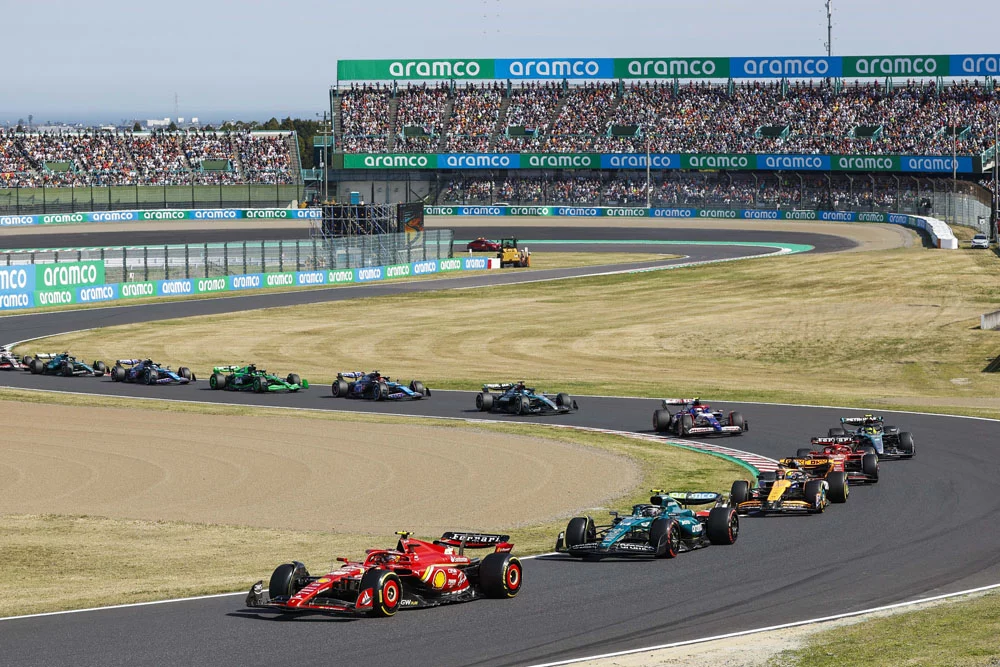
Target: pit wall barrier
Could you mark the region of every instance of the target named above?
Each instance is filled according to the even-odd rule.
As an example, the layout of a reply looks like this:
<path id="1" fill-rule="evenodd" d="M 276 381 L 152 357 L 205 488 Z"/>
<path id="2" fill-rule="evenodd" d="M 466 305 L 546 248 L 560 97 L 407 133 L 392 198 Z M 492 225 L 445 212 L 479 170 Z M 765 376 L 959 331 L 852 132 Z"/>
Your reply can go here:
<path id="1" fill-rule="evenodd" d="M 69 213 L 57 213 L 33 215 L 0 215 L 0 226 L 19 226 L 88 223 L 106 223 L 189 220 L 274 219 L 318 219 L 322 217 L 322 211 L 317 209 L 258 208 L 260 209 L 189 209 L 137 210 Z"/>
<path id="2" fill-rule="evenodd" d="M 521 206 L 454 205 L 450 206 L 425 206 L 425 216 L 474 216 L 491 217 L 514 216 L 539 217 L 592 217 L 675 219 L 724 219 L 857 222 L 897 224 L 926 231 L 938 248 L 957 249 L 959 244 L 950 227 L 944 222 L 935 218 L 892 213 L 835 211 L 791 210 L 671 208 L 558 206 L 553 205 Z"/>
<path id="3" fill-rule="evenodd" d="M 461 271 L 477 271 L 497 268 L 497 263 L 488 257 L 478 256 L 419 261 L 410 263 L 359 268 L 273 273 L 260 273 L 214 277 L 130 282 L 104 284 L 104 268 L 102 262 L 70 262 L 55 264 L 0 266 L 0 311 L 40 308 L 158 297 L 188 297 L 193 295 L 273 288 L 310 287 L 367 283 L 409 277 Z"/>

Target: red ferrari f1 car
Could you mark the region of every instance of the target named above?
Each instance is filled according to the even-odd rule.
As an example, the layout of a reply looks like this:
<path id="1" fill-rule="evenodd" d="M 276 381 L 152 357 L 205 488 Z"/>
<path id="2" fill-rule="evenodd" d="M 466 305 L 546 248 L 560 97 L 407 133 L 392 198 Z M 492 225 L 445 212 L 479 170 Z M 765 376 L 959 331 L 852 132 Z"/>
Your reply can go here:
<path id="1" fill-rule="evenodd" d="M 429 607 L 483 598 L 512 598 L 520 591 L 522 580 L 522 568 L 519 560 L 510 553 L 513 547 L 506 535 L 446 532 L 439 541 L 428 542 L 411 538 L 409 532 L 397 532 L 400 538 L 395 549 L 369 549 L 363 562 L 353 562 L 340 557 L 343 566 L 322 576 L 311 576 L 303 564 L 297 561 L 279 565 L 271 576 L 267 595 L 263 590 L 263 580 L 254 584 L 245 600 L 248 607 L 267 607 L 287 611 L 322 612 L 388 617 L 403 609 Z M 465 556 L 465 549 L 494 547 L 494 551 L 481 559 Z"/>
<path id="2" fill-rule="evenodd" d="M 467 243 L 467 251 L 480 252 L 497 252 L 501 250 L 501 245 L 499 242 L 490 240 L 483 237 L 480 237 Z"/>

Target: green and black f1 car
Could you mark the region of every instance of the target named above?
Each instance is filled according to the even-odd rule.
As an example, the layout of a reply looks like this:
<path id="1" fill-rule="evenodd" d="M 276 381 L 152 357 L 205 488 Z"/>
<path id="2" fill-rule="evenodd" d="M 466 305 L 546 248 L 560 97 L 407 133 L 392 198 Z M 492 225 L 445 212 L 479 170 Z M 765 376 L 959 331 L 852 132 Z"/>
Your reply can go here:
<path id="1" fill-rule="evenodd" d="M 285 391 L 293 392 L 308 388 L 308 380 L 302 380 L 296 373 L 290 373 L 284 378 L 270 373 L 251 364 L 246 366 L 232 365 L 214 367 L 209 381 L 210 389 L 224 389 L 234 391 L 252 391 L 259 393 Z"/>

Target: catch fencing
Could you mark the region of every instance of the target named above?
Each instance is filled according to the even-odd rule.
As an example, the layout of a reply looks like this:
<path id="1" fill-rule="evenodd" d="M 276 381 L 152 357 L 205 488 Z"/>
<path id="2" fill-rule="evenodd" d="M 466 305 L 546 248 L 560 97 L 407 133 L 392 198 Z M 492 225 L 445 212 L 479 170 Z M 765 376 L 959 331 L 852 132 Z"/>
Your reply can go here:
<path id="1" fill-rule="evenodd" d="M 451 258 L 453 254 L 454 234 L 453 230 L 429 230 L 422 232 L 335 238 L 319 237 L 299 240 L 104 247 L 81 248 L 8 250 L 0 251 L 0 266 L 43 265 L 66 263 L 99 262 L 104 268 L 104 283 L 148 282 L 162 280 L 214 278 L 235 275 L 304 272 L 399 265 Z"/>

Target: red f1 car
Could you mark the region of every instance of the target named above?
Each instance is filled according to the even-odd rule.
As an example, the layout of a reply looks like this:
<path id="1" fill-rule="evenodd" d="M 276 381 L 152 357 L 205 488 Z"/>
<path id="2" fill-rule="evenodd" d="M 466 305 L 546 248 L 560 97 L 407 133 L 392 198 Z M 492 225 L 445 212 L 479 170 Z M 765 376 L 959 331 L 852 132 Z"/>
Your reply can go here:
<path id="1" fill-rule="evenodd" d="M 480 252 L 498 252 L 501 248 L 501 244 L 498 242 L 489 240 L 483 237 L 480 237 L 467 243 L 467 251 Z"/>
<path id="2" fill-rule="evenodd" d="M 819 468 L 845 472 L 850 483 L 877 483 L 879 478 L 879 466 L 878 457 L 873 448 L 869 446 L 859 446 L 854 438 L 849 436 L 834 436 L 832 437 L 816 437 L 811 439 L 811 448 L 799 448 L 795 457 L 803 469 Z"/>
<path id="3" fill-rule="evenodd" d="M 520 591 L 522 580 L 522 568 L 519 560 L 510 553 L 513 547 L 506 535 L 446 532 L 439 541 L 428 542 L 411 538 L 409 532 L 397 532 L 400 538 L 395 549 L 369 549 L 363 562 L 353 562 L 340 557 L 341 567 L 322 576 L 311 576 L 303 564 L 297 561 L 279 565 L 271 575 L 267 596 L 263 590 L 263 581 L 253 584 L 246 599 L 247 607 L 266 607 L 289 611 L 340 613 L 388 617 L 403 609 L 429 607 L 483 598 L 512 598 Z M 493 547 L 495 551 L 481 559 L 465 556 L 464 549 Z"/>

